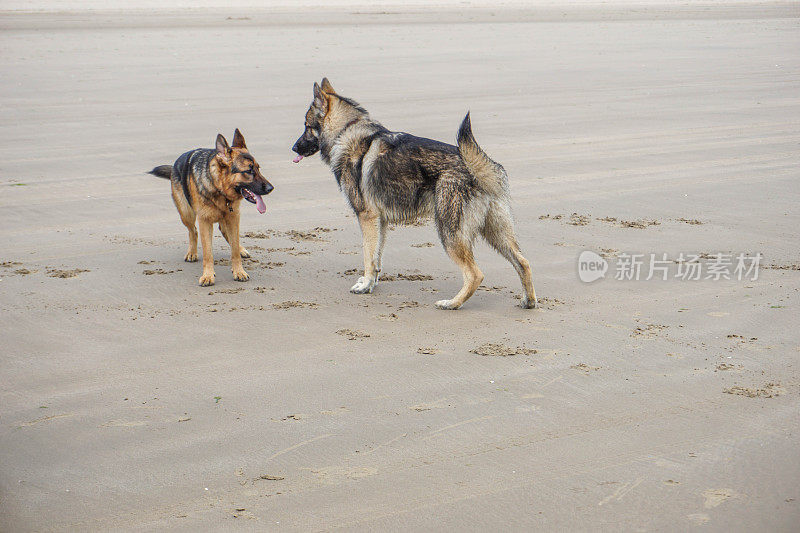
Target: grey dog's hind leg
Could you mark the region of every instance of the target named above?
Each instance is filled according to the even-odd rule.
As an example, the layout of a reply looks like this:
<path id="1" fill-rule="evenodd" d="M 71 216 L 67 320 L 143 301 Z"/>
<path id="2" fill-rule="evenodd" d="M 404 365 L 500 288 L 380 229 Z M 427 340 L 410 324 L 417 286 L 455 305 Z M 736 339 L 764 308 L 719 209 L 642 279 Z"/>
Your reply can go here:
<path id="1" fill-rule="evenodd" d="M 462 306 L 464 302 L 470 298 L 480 285 L 484 278 L 483 274 L 477 265 L 474 260 L 471 243 L 463 241 L 457 241 L 453 242 L 448 242 L 445 246 L 447 253 L 462 270 L 463 280 L 463 285 L 461 290 L 450 300 L 441 300 L 436 302 L 436 306 L 440 309 L 455 310 Z"/>
<path id="2" fill-rule="evenodd" d="M 525 295 L 520 305 L 524 308 L 536 308 L 538 304 L 532 280 L 532 272 L 529 261 L 522 255 L 514 232 L 512 218 L 507 208 L 503 206 L 494 206 L 488 212 L 485 224 L 481 231 L 482 235 L 493 248 L 510 262 L 517 272 L 521 281 Z"/>

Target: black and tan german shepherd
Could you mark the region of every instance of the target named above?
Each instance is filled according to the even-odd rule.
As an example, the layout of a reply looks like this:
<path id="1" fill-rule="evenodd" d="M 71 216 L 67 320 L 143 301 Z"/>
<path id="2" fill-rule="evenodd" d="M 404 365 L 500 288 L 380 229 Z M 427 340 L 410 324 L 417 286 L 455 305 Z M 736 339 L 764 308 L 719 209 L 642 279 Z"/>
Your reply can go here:
<path id="1" fill-rule="evenodd" d="M 267 209 L 261 196 L 271 193 L 273 187 L 260 172 L 259 166 L 246 147 L 243 135 L 236 129 L 231 147 L 222 135 L 218 133 L 215 149 L 195 149 L 182 154 L 172 166 L 164 165 L 156 167 L 148 173 L 171 181 L 171 194 L 182 221 L 189 231 L 189 248 L 185 258 L 188 263 L 197 261 L 197 242 L 198 232 L 195 226 L 195 220 L 199 220 L 199 229 L 203 252 L 203 272 L 199 280 L 201 287 L 215 284 L 214 261 L 212 251 L 213 224 L 218 223 L 221 231 L 231 248 L 231 268 L 235 281 L 246 281 L 250 278 L 243 268 L 241 258 L 250 256 L 247 250 L 239 245 L 240 202 L 243 198 L 254 205 L 262 215 Z"/>
<path id="2" fill-rule="evenodd" d="M 294 163 L 319 151 L 324 162 L 330 165 L 338 184 L 357 216 L 362 230 L 364 257 L 364 274 L 350 290 L 355 293 L 371 293 L 378 279 L 388 223 L 408 223 L 418 218 L 433 217 L 441 241 L 447 253 L 462 270 L 464 281 L 462 289 L 452 299 L 435 302 L 439 309 L 458 309 L 473 294 L 483 280 L 483 275 L 474 260 L 472 249 L 475 237 L 479 234 L 517 269 L 525 293 L 521 305 L 525 308 L 537 307 L 530 265 L 521 253 L 514 232 L 510 206 L 508 180 L 504 168 L 490 158 L 477 144 L 472 134 L 469 113 L 464 119 L 458 132 L 457 146 L 400 132 L 392 132 L 370 117 L 366 110 L 351 99 L 338 95 L 326 77 L 313 87 L 313 101 L 305 115 L 304 132 L 291 149 L 298 154 Z"/>

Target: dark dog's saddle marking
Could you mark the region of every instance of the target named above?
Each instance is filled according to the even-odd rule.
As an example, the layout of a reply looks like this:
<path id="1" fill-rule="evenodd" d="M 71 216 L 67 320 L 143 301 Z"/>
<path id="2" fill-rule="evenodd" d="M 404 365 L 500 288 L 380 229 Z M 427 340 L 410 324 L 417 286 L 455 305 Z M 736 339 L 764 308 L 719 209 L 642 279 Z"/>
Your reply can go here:
<path id="1" fill-rule="evenodd" d="M 189 189 L 189 183 L 190 175 L 194 174 L 195 178 L 209 174 L 209 165 L 212 154 L 217 151 L 214 149 L 196 149 L 184 153 L 178 157 L 174 164 L 175 171 L 173 175 L 180 183 L 185 196 L 190 205 L 192 205 L 191 195 Z M 195 179 L 195 185 L 199 194 L 208 197 L 204 188 L 202 179 Z"/>

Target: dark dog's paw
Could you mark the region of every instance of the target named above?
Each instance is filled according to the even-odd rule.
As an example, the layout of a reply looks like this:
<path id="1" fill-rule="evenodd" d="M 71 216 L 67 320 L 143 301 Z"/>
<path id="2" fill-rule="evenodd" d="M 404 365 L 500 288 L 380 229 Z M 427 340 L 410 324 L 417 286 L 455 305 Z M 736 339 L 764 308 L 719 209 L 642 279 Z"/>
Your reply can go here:
<path id="1" fill-rule="evenodd" d="M 198 260 L 198 256 L 196 252 L 187 252 L 184 259 L 185 262 L 195 262 Z"/>
<path id="2" fill-rule="evenodd" d="M 211 286 L 215 284 L 215 275 L 213 274 L 204 274 L 199 278 L 199 282 L 200 286 Z"/>

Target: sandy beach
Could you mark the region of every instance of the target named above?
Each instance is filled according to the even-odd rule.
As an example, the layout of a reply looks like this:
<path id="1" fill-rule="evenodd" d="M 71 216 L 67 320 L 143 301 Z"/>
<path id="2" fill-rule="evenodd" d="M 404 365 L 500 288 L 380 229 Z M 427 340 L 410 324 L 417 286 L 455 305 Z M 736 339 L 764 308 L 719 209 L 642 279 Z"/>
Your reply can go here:
<path id="1" fill-rule="evenodd" d="M 793 531 L 800 520 L 800 252 L 800 9 L 795 2 L 609 3 L 408 6 L 248 7 L 163 10 L 154 2 L 139 9 L 69 9 L 42 1 L 27 11 L 11 2 L 0 10 L 0 137 L 0 531 L 217 530 L 300 531 L 619 531 Z M 519 241 L 531 264 L 542 309 L 521 310 L 519 280 L 510 265 L 482 242 L 475 249 L 484 284 L 459 312 L 438 311 L 432 304 L 459 291 L 462 275 L 441 248 L 433 225 L 394 228 L 388 235 L 381 282 L 371 296 L 348 293 L 362 265 L 360 231 L 329 170 L 315 156 L 293 165 L 292 143 L 301 133 L 314 82 L 325 76 L 389 128 L 454 143 L 459 123 L 469 109 L 477 142 L 509 173 Z M 250 282 L 232 281 L 227 244 L 215 232 L 216 286 L 199 287 L 200 263 L 183 263 L 187 238 L 164 181 L 144 173 L 192 148 L 212 145 L 218 132 L 230 138 L 238 127 L 274 188 L 264 215 L 244 204 L 241 224 Z M 757 278 L 704 279 L 718 254 L 762 258 Z M 669 277 L 637 280 L 614 279 L 620 264 L 633 254 L 666 258 Z M 588 284 L 579 278 L 578 256 L 589 249 L 609 263 L 605 278 Z M 697 255 L 703 280 L 678 279 L 681 253 Z"/>

